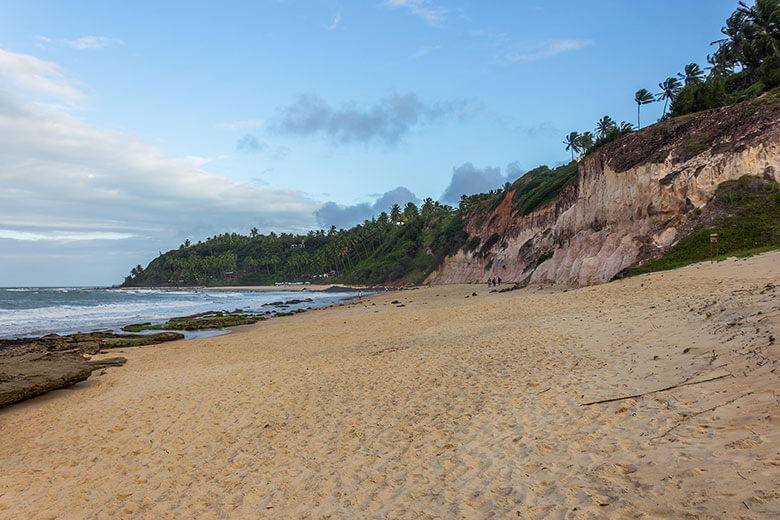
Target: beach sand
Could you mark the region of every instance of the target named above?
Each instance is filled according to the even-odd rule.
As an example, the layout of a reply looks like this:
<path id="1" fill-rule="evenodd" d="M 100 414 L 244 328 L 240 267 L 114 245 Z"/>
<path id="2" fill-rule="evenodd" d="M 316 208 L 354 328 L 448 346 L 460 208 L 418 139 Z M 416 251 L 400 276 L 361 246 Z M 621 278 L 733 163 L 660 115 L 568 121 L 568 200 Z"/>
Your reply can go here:
<path id="1" fill-rule="evenodd" d="M 0 518 L 685 518 L 772 518 L 780 515 L 780 394 L 777 339 L 780 326 L 780 290 L 769 284 L 780 284 L 780 252 L 757 257 L 707 264 L 571 291 L 531 288 L 496 294 L 483 285 L 440 286 L 404 291 L 244 327 L 229 335 L 111 352 L 128 358 L 127 364 L 74 386 L 0 410 Z M 580 404 L 711 379 L 642 397 L 586 406 Z"/>

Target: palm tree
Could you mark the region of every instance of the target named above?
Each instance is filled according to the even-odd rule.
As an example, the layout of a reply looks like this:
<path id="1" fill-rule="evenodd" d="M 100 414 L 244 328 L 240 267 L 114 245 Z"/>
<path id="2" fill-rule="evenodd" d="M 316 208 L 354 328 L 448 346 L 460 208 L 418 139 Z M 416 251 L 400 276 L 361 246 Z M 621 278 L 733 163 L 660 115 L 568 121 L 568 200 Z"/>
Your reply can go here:
<path id="1" fill-rule="evenodd" d="M 638 128 L 642 129 L 641 128 L 640 119 L 640 109 L 641 105 L 647 104 L 656 100 L 651 93 L 645 89 L 641 89 L 635 93 L 635 101 L 637 104 L 637 110 Z"/>
<path id="2" fill-rule="evenodd" d="M 690 63 L 684 67 L 684 73 L 678 73 L 678 77 L 684 80 L 685 86 L 694 85 L 702 83 L 703 81 L 704 74 L 698 64 L 694 63 Z"/>
<path id="3" fill-rule="evenodd" d="M 566 146 L 566 151 L 571 150 L 572 157 L 572 161 L 574 161 L 574 153 L 580 151 L 579 144 L 579 135 L 576 131 L 570 133 L 563 142 Z"/>
<path id="4" fill-rule="evenodd" d="M 611 117 L 604 115 L 598 122 L 595 131 L 599 138 L 604 138 L 608 134 L 610 130 L 616 126 L 615 121 Z"/>
<path id="5" fill-rule="evenodd" d="M 585 152 L 593 146 L 594 142 L 593 134 L 590 131 L 586 131 L 578 137 L 578 145 L 581 152 Z"/>
<path id="6" fill-rule="evenodd" d="M 634 131 L 633 125 L 631 123 L 623 121 L 618 127 L 617 127 L 621 134 L 622 135 L 624 135 Z"/>
<path id="7" fill-rule="evenodd" d="M 754 6 L 748 7 L 744 2 L 740 1 L 737 11 L 742 14 L 750 21 L 752 25 L 762 33 L 762 40 L 771 47 L 772 52 L 777 52 L 780 41 L 780 2 L 777 0 L 756 0 Z"/>
<path id="8" fill-rule="evenodd" d="M 680 81 L 674 77 L 668 77 L 666 80 L 658 84 L 661 91 L 658 95 L 658 100 L 665 100 L 663 114 L 664 116 L 669 102 L 674 100 L 681 88 Z"/>
<path id="9" fill-rule="evenodd" d="M 390 221 L 396 224 L 401 221 L 401 210 L 399 205 L 398 204 L 394 204 L 391 209 L 390 216 Z"/>
<path id="10" fill-rule="evenodd" d="M 717 50 L 710 56 L 708 56 L 708 61 L 713 65 L 712 70 L 714 74 L 729 74 L 733 73 L 734 66 L 742 59 L 744 52 L 744 46 L 746 42 L 746 15 L 738 9 L 726 20 L 726 26 L 721 28 L 721 33 L 727 37 L 711 42 L 711 45 L 718 45 Z"/>
<path id="11" fill-rule="evenodd" d="M 408 202 L 403 211 L 403 214 L 407 221 L 412 219 L 418 216 L 419 212 L 418 208 L 416 206 L 413 202 Z"/>

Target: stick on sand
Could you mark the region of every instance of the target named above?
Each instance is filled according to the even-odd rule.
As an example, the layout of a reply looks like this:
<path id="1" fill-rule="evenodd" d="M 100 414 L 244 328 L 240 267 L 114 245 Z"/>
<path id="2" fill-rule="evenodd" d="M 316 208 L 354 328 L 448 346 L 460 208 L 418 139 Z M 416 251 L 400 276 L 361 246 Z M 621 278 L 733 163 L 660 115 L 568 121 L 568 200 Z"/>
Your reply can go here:
<path id="1" fill-rule="evenodd" d="M 636 398 L 652 394 L 666 391 L 685 386 L 693 385 L 712 381 L 733 376 L 730 374 L 723 375 L 703 380 L 690 382 L 684 382 L 667 387 L 643 393 L 606 399 L 583 403 L 579 406 L 587 406 L 618 401 L 628 399 Z"/>

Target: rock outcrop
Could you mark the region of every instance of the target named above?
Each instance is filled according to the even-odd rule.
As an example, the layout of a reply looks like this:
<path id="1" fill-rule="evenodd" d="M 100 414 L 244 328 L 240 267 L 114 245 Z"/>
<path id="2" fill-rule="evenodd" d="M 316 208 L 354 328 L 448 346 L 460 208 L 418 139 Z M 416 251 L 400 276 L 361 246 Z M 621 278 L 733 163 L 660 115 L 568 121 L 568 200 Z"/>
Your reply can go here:
<path id="1" fill-rule="evenodd" d="M 117 334 L 96 332 L 62 336 L 53 334 L 37 338 L 28 338 L 0 340 L 0 407 L 39 395 L 57 389 L 67 387 L 87 379 L 94 371 L 110 367 L 123 365 L 127 359 L 121 357 L 114 357 L 91 361 L 86 355 L 94 355 L 105 349 L 121 348 L 157 344 L 184 338 L 182 334 L 170 332 L 142 335 Z"/>
<path id="2" fill-rule="evenodd" d="M 516 283 L 551 283 L 569 286 L 581 286 L 609 281 L 624 269 L 661 255 L 679 239 L 678 230 L 696 209 L 708 203 L 721 183 L 748 175 L 780 181 L 780 100 L 769 94 L 755 101 L 677 118 L 656 124 L 607 145 L 580 161 L 577 182 L 565 188 L 555 200 L 524 216 L 511 213 L 513 192 L 509 191 L 490 215 L 473 215 L 465 224 L 466 232 L 484 241 L 496 232 L 502 236 L 486 256 L 463 250 L 445 260 L 426 282 L 435 284 L 482 282 L 494 276 Z"/>
<path id="3" fill-rule="evenodd" d="M 127 359 L 120 357 L 116 357 L 99 360 L 89 360 L 78 352 L 69 352 L 56 352 L 30 353 L 19 356 L 9 357 L 0 357 L 0 407 L 39 395 L 53 390 L 67 387 L 87 379 L 93 371 L 112 366 L 122 366 Z"/>

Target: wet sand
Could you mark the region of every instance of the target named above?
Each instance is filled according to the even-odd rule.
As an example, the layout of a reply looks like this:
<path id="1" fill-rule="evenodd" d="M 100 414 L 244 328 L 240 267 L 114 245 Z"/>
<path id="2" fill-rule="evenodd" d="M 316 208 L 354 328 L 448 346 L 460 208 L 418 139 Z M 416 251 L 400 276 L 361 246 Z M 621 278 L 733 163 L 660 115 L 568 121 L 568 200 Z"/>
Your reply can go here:
<path id="1" fill-rule="evenodd" d="M 780 388 L 778 375 L 780 308 L 780 252 L 709 266 L 706 264 L 573 291 L 527 289 L 492 295 L 486 286 L 445 286 L 394 293 L 243 327 L 231 335 L 121 350 L 128 363 L 77 385 L 0 410 L 0 518 L 770 518 L 780 516 Z M 583 406 L 590 402 L 683 385 L 641 397 Z"/>
<path id="2" fill-rule="evenodd" d="M 369 291 L 367 287 L 355 285 L 345 286 L 341 284 L 290 284 L 288 285 L 258 285 L 226 286 L 180 286 L 156 287 L 131 287 L 126 289 L 151 289 L 158 290 L 162 289 L 171 290 L 197 290 L 220 291 L 232 292 L 239 291 L 278 292 L 317 292 L 321 291 L 330 292 L 348 292 Z"/>

